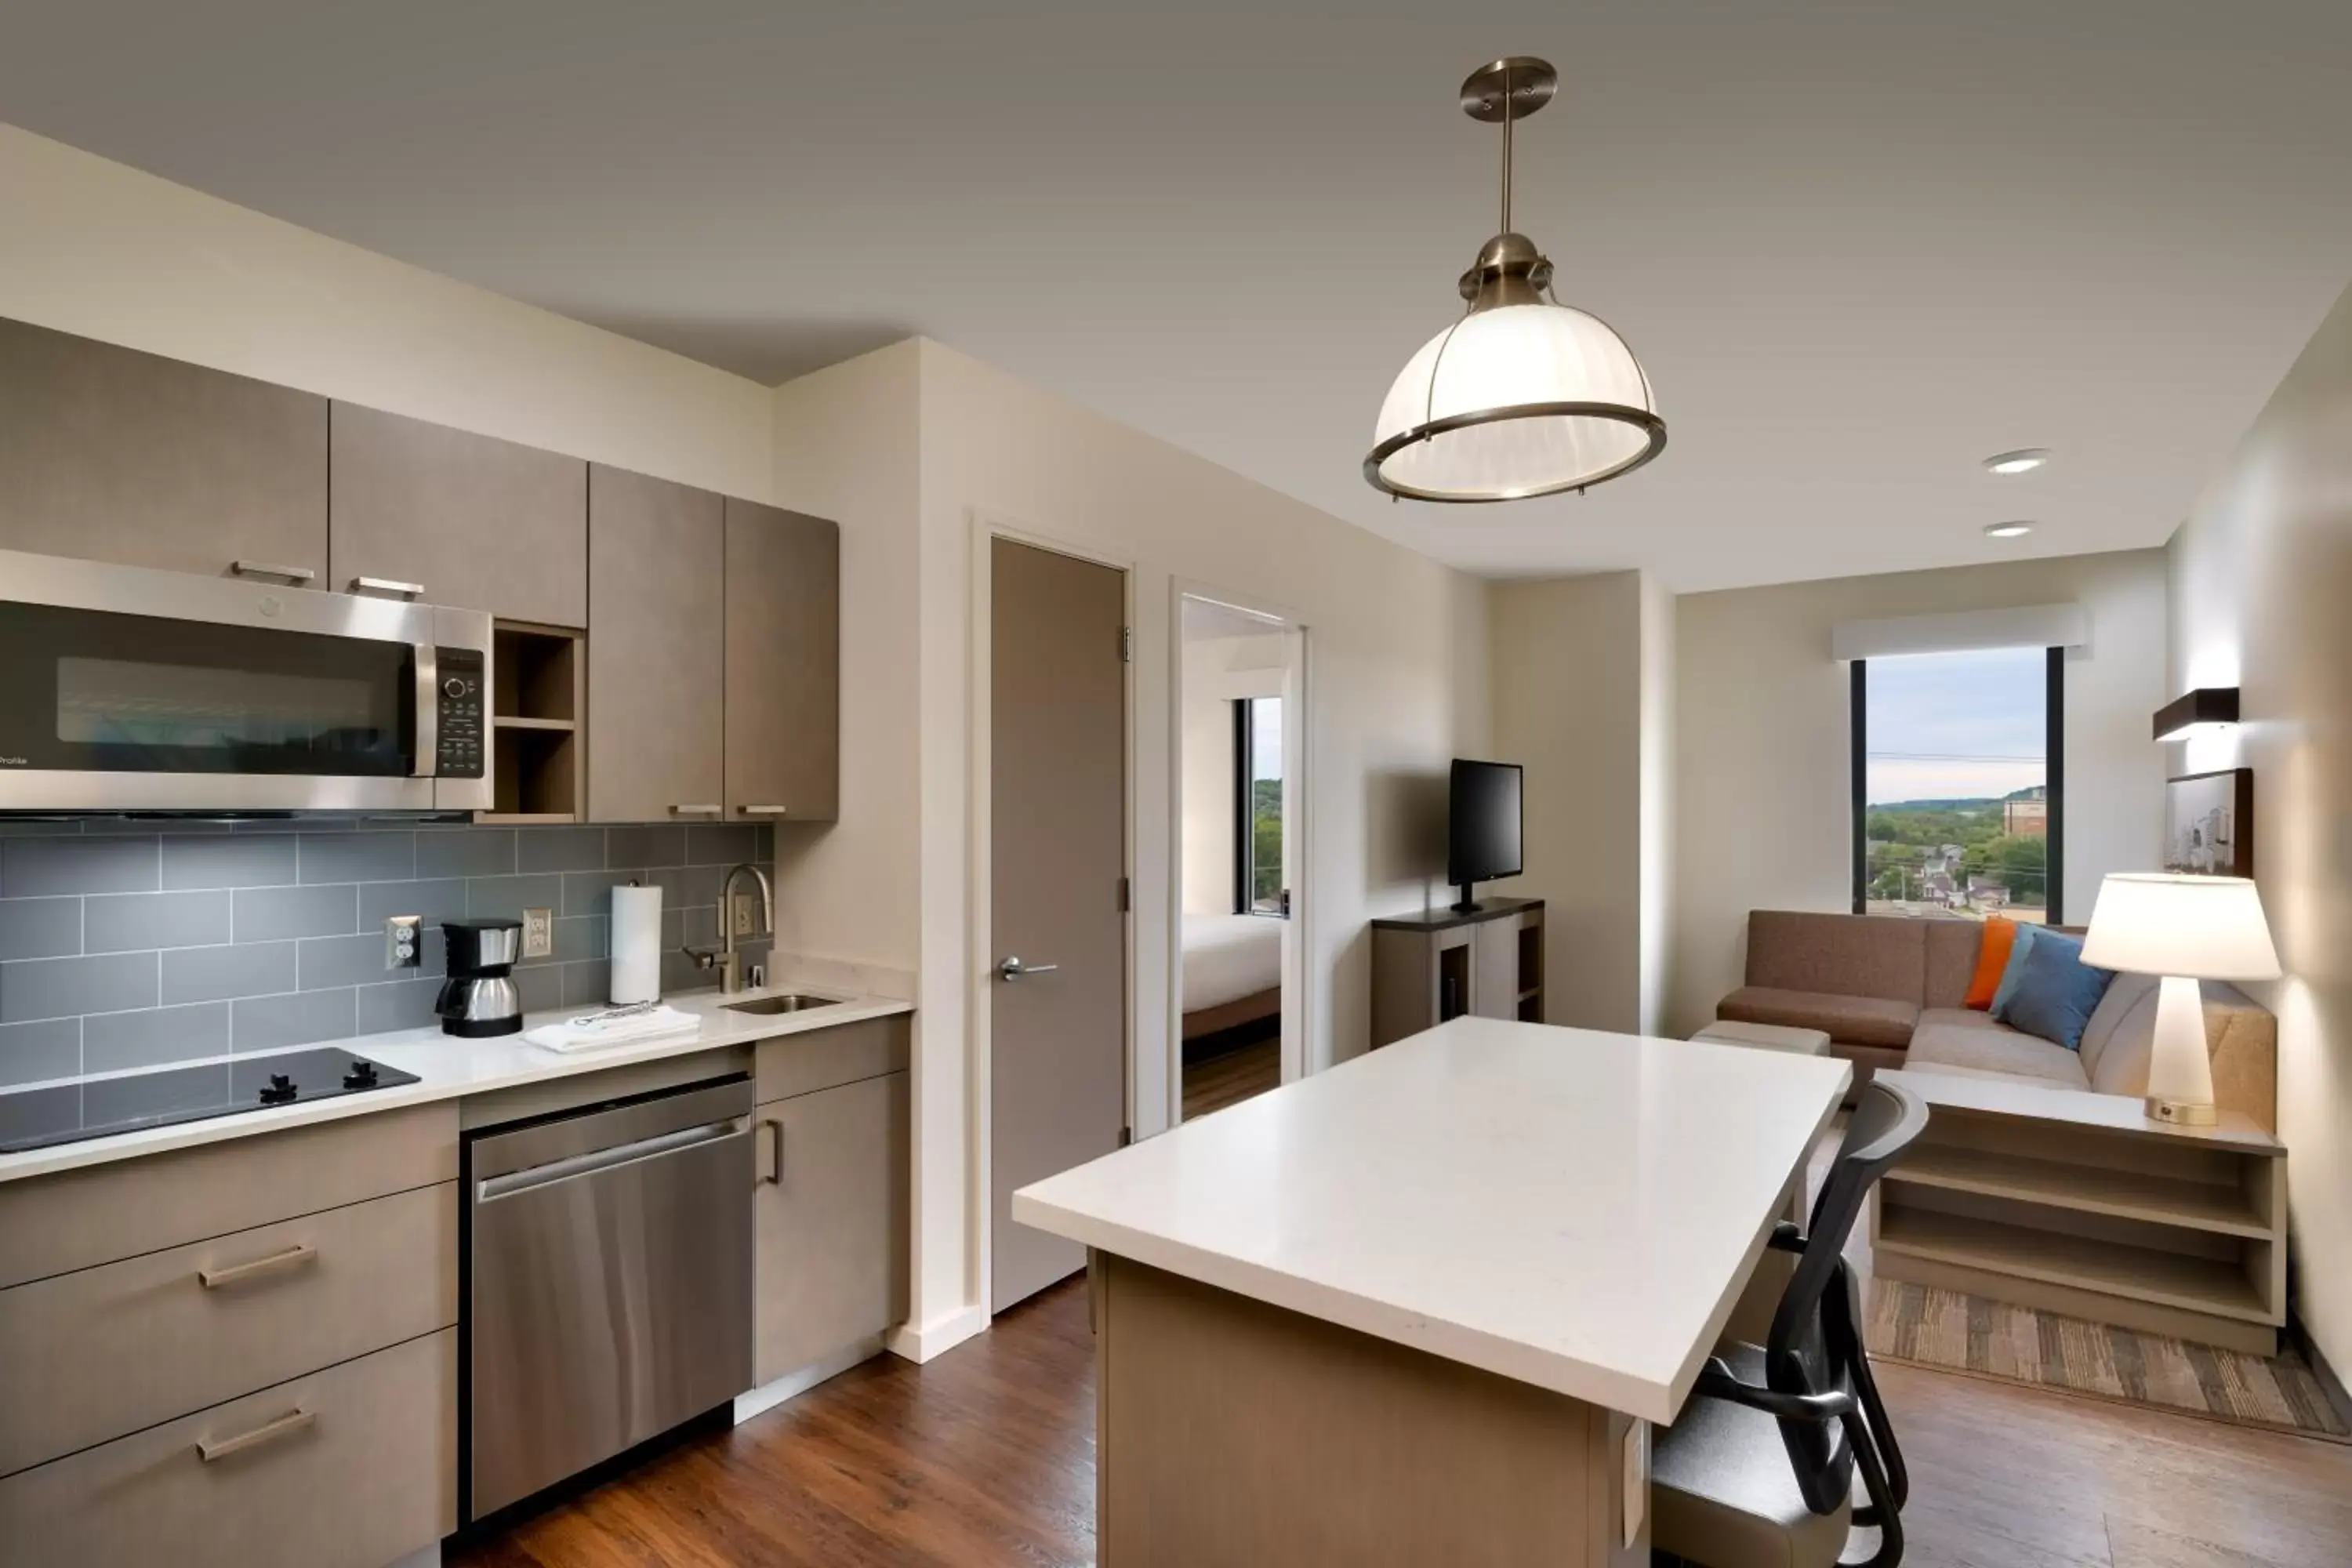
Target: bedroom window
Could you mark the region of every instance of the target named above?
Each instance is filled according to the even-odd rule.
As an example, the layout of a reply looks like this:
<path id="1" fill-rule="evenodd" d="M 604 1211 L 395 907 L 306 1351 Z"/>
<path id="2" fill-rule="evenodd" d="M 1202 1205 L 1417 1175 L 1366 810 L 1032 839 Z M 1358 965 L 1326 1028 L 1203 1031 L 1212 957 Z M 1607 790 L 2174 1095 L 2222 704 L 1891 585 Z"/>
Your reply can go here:
<path id="1" fill-rule="evenodd" d="M 1279 697 L 1242 699 L 1234 701 L 1235 912 L 1283 918 L 1288 914 L 1288 893 L 1284 882 L 1283 704 Z"/>
<path id="2" fill-rule="evenodd" d="M 1908 917 L 1982 920 L 1993 914 L 2040 924 L 2062 920 L 2063 648 L 1999 647 L 1852 661 L 1853 911 Z"/>

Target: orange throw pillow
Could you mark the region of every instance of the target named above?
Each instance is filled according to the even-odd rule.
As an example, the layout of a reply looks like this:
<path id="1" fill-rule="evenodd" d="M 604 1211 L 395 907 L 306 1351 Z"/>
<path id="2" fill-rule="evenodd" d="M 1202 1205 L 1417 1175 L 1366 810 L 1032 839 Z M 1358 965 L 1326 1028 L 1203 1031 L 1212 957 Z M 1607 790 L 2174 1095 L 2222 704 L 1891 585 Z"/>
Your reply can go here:
<path id="1" fill-rule="evenodd" d="M 1984 925 L 1978 966 L 1965 999 L 1966 1007 L 1989 1012 L 2007 965 L 2019 931 L 2014 921 L 2001 918 L 1990 918 Z"/>

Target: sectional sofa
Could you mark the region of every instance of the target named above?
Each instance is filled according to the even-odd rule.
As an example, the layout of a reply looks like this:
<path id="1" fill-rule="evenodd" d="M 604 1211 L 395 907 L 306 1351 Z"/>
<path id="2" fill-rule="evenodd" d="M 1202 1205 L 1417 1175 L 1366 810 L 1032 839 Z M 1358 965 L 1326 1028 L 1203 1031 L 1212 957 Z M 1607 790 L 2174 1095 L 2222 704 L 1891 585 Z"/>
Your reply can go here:
<path id="1" fill-rule="evenodd" d="M 1830 1034 L 1832 1050 L 1858 1064 L 1860 1081 L 1880 1068 L 1903 1068 L 2005 1079 L 2125 1096 L 2145 1093 L 2152 1046 L 2157 980 L 2147 976 L 2117 974 L 2086 1028 L 2079 1052 L 2011 1027 L 1963 1005 L 1979 957 L 1982 928 L 1973 921 L 1757 910 L 1748 917 L 1744 985 L 1724 997 L 1716 1009 L 1719 1019 L 1814 1028 Z M 2208 982 L 2201 987 L 2218 1105 L 2242 1112 L 2268 1131 L 2275 1128 L 2275 1019 L 2233 986 Z"/>

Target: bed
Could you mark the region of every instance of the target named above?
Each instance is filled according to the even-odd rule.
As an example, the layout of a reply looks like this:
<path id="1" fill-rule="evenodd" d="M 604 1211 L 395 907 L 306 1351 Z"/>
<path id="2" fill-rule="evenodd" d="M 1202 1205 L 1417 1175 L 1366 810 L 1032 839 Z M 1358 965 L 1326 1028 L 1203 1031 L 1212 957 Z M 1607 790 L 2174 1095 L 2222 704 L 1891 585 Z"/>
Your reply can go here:
<path id="1" fill-rule="evenodd" d="M 1188 1042 L 1278 1015 L 1281 1007 L 1281 943 L 1285 922 L 1277 918 L 1242 914 L 1185 913 L 1181 919 L 1182 1039 Z"/>

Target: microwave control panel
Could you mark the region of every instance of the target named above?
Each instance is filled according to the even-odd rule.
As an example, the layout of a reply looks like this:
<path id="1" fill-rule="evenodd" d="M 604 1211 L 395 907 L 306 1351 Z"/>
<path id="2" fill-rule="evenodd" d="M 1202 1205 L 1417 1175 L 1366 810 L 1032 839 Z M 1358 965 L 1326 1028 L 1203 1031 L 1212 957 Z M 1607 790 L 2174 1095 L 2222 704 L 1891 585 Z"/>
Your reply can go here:
<path id="1" fill-rule="evenodd" d="M 443 647 L 436 650 L 438 679 L 436 774 L 443 777 L 480 779 L 486 775 L 486 730 L 485 656 L 481 650 Z"/>

